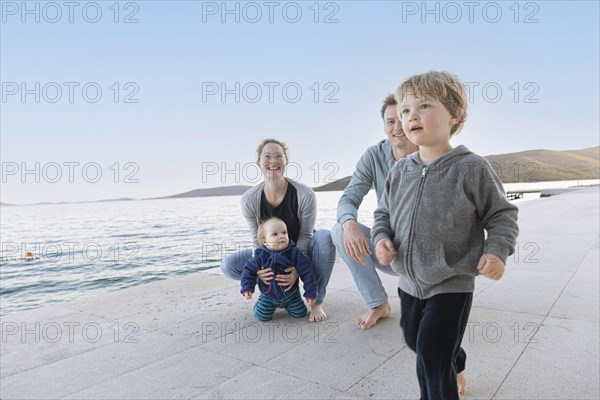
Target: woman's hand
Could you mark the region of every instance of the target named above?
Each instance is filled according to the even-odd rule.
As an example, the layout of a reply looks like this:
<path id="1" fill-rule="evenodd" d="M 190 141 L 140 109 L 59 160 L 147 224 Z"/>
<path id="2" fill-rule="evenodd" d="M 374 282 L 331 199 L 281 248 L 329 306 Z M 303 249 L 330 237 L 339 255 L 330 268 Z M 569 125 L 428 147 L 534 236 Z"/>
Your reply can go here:
<path id="1" fill-rule="evenodd" d="M 295 283 L 298 278 L 298 274 L 294 265 L 289 267 L 285 269 L 286 274 L 282 274 L 278 275 L 275 279 L 278 283 L 279 286 L 288 286 L 284 290 L 285 292 L 289 291 L 293 287 Z"/>
<path id="2" fill-rule="evenodd" d="M 257 271 L 257 274 L 260 280 L 267 285 L 272 281 L 273 277 L 273 272 L 270 268 L 266 267 L 263 267 Z"/>

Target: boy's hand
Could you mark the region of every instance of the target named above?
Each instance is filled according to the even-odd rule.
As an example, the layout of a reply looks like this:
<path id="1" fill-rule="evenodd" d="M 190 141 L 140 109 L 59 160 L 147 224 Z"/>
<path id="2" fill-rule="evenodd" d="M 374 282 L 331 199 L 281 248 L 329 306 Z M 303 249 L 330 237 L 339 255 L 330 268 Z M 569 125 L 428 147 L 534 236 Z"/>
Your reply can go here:
<path id="1" fill-rule="evenodd" d="M 286 274 L 279 274 L 275 279 L 278 283 L 279 286 L 288 286 L 284 290 L 284 292 L 291 290 L 295 283 L 298 278 L 298 274 L 294 265 L 289 267 L 285 269 Z"/>
<path id="2" fill-rule="evenodd" d="M 252 293 L 250 292 L 247 292 L 243 293 L 244 297 L 246 300 L 250 300 L 252 297 Z"/>
<path id="3" fill-rule="evenodd" d="M 487 253 L 480 258 L 477 268 L 480 274 L 494 280 L 498 280 L 501 279 L 505 271 L 505 265 L 503 261 L 497 256 L 493 254 Z"/>
<path id="4" fill-rule="evenodd" d="M 378 241 L 376 245 L 376 256 L 378 260 L 381 265 L 389 265 L 396 255 L 397 253 L 392 242 L 389 238 L 385 238 Z"/>
<path id="5" fill-rule="evenodd" d="M 316 303 L 316 299 L 312 298 L 308 299 L 307 300 L 308 304 L 312 306 L 313 305 Z"/>

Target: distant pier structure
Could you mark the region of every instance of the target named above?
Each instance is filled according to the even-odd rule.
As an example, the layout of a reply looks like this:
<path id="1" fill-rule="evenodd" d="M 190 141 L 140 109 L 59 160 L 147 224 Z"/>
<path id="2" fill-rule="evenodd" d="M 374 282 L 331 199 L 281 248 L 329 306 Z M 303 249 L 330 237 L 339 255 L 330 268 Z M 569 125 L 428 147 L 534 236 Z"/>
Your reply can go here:
<path id="1" fill-rule="evenodd" d="M 506 193 L 508 201 L 509 200 L 513 200 L 522 199 L 525 192 L 521 191 L 511 191 Z"/>
<path id="2" fill-rule="evenodd" d="M 548 191 L 548 195 L 557 194 L 552 191 L 555 189 L 547 190 L 549 189 L 531 188 L 526 189 L 511 189 L 506 191 L 506 193 L 508 200 L 513 200 L 522 199 L 524 196 L 524 194 L 536 193 L 540 193 L 540 197 L 547 197 L 543 194 Z"/>
<path id="3" fill-rule="evenodd" d="M 538 188 L 524 189 L 515 189 L 507 190 L 506 193 L 508 200 L 513 200 L 522 199 L 524 196 L 524 194 L 535 193 L 540 193 L 540 197 L 548 197 L 569 191 L 573 190 L 577 190 L 577 187 L 570 187 L 568 188 L 556 188 L 542 189 Z"/>

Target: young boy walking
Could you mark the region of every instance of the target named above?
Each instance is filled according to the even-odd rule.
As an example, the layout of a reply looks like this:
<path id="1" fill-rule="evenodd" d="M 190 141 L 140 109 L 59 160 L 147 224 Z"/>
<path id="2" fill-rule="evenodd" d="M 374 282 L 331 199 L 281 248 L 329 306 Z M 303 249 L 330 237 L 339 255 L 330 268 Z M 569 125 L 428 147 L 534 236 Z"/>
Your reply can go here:
<path id="1" fill-rule="evenodd" d="M 462 127 L 467 117 L 467 100 L 465 87 L 456 76 L 445 72 L 429 72 L 408 78 L 395 93 L 403 129 L 410 141 L 419 146 L 418 152 L 398 161 L 388 175 L 384 193 L 374 215 L 373 235 L 378 260 L 383 265 L 390 263 L 400 276 L 398 289 L 401 305 L 401 325 L 407 345 L 417 354 L 417 373 L 422 399 L 458 399 L 460 390 L 464 394 L 464 381 L 457 385 L 457 373 L 464 378 L 466 355 L 461 345 L 472 303 L 475 276 L 479 274 L 498 280 L 504 274 L 506 258 L 513 253 L 518 232 L 517 207 L 507 201 L 501 182 L 485 159 L 471 152 L 465 146 L 451 147 L 450 140 Z"/>

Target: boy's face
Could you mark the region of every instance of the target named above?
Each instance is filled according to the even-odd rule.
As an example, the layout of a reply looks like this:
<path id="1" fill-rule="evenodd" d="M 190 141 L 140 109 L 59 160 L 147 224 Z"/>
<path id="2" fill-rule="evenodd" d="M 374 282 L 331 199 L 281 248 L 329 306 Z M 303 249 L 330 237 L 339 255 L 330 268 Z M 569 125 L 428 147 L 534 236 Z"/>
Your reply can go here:
<path id="1" fill-rule="evenodd" d="M 398 109 L 399 115 L 402 120 L 403 129 L 410 141 L 418 146 L 427 147 L 435 147 L 449 144 L 451 128 L 458 123 L 458 119 L 452 116 L 441 102 L 427 97 L 423 97 L 416 95 L 412 92 L 407 92 L 401 104 L 398 105 Z"/>
<path id="2" fill-rule="evenodd" d="M 265 234 L 264 245 L 268 248 L 273 251 L 279 251 L 285 249 L 289 243 L 289 239 L 286 225 L 283 221 L 275 220 L 270 220 L 265 223 L 264 228 Z"/>

